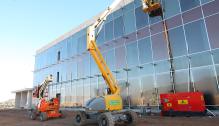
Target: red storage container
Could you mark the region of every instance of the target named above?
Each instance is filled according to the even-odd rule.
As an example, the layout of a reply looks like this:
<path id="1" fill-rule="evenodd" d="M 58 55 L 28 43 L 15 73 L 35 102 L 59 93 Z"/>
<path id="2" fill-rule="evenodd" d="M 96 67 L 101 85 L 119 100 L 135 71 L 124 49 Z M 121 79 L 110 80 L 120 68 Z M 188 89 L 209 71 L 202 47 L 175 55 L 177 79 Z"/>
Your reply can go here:
<path id="1" fill-rule="evenodd" d="M 184 92 L 182 93 L 178 93 L 172 94 L 174 93 L 164 94 L 160 94 L 160 100 L 162 107 L 162 115 L 171 115 L 169 116 L 176 115 L 188 115 L 186 116 L 195 115 L 202 115 L 206 113 L 206 109 L 205 104 L 203 93 L 199 92 Z"/>

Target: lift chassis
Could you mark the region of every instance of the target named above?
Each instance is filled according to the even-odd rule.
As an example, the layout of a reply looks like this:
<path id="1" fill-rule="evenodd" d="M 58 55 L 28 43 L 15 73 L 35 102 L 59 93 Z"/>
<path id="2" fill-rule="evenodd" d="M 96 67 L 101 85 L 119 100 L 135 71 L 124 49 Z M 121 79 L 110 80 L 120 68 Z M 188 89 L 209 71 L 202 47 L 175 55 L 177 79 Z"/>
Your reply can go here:
<path id="1" fill-rule="evenodd" d="M 116 124 L 124 124 L 128 126 L 135 126 L 138 120 L 138 114 L 137 116 L 136 112 L 129 110 L 111 111 L 107 112 L 103 112 L 91 111 L 84 109 L 85 110 L 80 110 L 76 112 L 75 120 L 74 121 L 76 126 L 84 126 L 88 124 L 92 124 L 96 123 L 100 126 L 114 126 Z"/>

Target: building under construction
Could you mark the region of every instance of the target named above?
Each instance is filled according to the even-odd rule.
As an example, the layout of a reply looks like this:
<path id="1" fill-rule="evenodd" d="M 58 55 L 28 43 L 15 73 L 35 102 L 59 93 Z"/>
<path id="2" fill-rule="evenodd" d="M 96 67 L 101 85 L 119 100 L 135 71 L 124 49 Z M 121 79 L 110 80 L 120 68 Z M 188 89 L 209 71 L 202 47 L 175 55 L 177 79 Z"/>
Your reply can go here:
<path id="1" fill-rule="evenodd" d="M 160 0 L 163 11 L 163 16 L 152 17 L 142 11 L 141 0 L 124 0 L 107 19 L 102 28 L 97 39 L 98 46 L 101 50 L 108 65 L 118 81 L 122 91 L 123 102 L 125 106 L 159 106 L 159 93 L 178 92 L 190 92 L 197 91 L 204 92 L 207 106 L 217 106 L 219 103 L 219 45 L 219 0 Z M 52 84 L 49 85 L 48 92 L 48 96 L 52 98 L 61 93 L 61 106 L 66 107 L 74 107 L 84 105 L 88 99 L 97 96 L 102 96 L 106 87 L 105 83 L 93 59 L 86 49 L 86 33 L 87 27 L 95 21 L 96 17 L 94 18 L 84 23 L 45 46 L 40 49 L 36 52 L 35 62 L 34 79 L 33 85 L 36 86 L 42 82 L 46 76 L 53 75 L 54 79 Z M 168 43 L 164 31 L 167 27 L 168 33 Z M 163 26 L 165 21 L 166 27 Z"/>

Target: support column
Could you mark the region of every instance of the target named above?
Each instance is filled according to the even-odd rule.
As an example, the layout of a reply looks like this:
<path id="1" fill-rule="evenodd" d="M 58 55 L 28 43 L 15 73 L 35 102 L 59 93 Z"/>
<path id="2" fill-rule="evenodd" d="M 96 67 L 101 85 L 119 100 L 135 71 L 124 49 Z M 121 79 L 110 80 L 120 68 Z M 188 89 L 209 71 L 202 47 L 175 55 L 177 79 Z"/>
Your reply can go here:
<path id="1" fill-rule="evenodd" d="M 17 92 L 15 96 L 15 108 L 18 108 L 16 109 L 20 108 L 20 103 L 21 97 L 21 93 L 19 93 Z"/>
<path id="2" fill-rule="evenodd" d="M 19 108 L 23 107 L 22 104 L 23 98 L 23 94 L 21 90 L 21 95 Z"/>
<path id="3" fill-rule="evenodd" d="M 32 93 L 33 92 L 29 91 L 27 93 L 27 108 L 31 108 L 32 100 Z"/>

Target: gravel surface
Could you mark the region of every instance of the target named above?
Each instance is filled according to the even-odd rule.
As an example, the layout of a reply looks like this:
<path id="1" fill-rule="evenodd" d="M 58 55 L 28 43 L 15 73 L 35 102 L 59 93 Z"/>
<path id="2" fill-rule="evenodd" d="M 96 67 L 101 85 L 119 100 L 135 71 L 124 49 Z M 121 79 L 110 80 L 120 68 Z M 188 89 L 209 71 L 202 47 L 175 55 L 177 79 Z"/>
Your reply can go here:
<path id="1" fill-rule="evenodd" d="M 66 117 L 61 119 L 62 118 L 56 119 L 51 119 L 47 121 L 43 122 L 40 122 L 39 119 L 35 120 L 29 120 L 27 116 L 27 111 L 13 110 L 6 110 L 8 111 L 3 110 L 5 111 L 0 111 L 0 126 L 73 126 L 73 122 L 72 119 L 75 113 L 67 111 L 65 112 L 64 113 Z M 156 116 L 158 117 L 153 116 L 155 117 L 146 117 L 142 118 L 139 120 L 139 124 L 136 125 L 138 126 L 219 126 L 219 117 L 209 118 L 211 117 L 162 117 Z M 90 126 L 97 126 L 95 125 L 87 125 Z"/>

